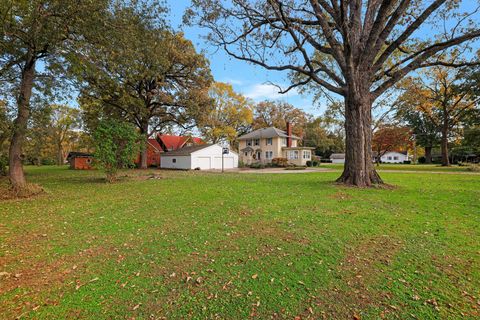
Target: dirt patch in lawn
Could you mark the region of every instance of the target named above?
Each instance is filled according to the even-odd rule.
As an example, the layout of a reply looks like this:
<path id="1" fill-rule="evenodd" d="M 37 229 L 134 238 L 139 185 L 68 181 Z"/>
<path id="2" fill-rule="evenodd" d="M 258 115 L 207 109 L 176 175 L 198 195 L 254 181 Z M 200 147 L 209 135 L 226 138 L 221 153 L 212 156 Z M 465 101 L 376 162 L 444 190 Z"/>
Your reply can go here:
<path id="1" fill-rule="evenodd" d="M 323 291 L 310 303 L 317 306 L 321 316 L 326 319 L 360 319 L 363 311 L 370 307 L 381 307 L 385 305 L 384 310 L 380 316 L 386 316 L 388 313 L 395 312 L 395 306 L 390 306 L 385 303 L 390 297 L 390 293 L 373 289 L 371 288 L 383 278 L 383 268 L 391 264 L 397 252 L 402 248 L 402 244 L 397 240 L 391 237 L 385 236 L 370 238 L 363 241 L 353 248 L 347 251 L 346 255 L 337 270 L 339 276 L 342 281 L 343 285 L 334 287 Z M 310 316 L 307 312 L 305 316 Z"/>

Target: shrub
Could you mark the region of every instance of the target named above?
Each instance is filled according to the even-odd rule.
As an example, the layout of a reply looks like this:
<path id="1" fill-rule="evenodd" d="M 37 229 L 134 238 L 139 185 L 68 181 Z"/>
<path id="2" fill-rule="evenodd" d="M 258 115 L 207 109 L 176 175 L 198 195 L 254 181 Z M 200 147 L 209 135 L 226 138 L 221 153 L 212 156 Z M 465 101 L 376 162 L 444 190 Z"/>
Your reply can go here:
<path id="1" fill-rule="evenodd" d="M 418 163 L 423 164 L 427 163 L 426 162 L 426 158 L 423 156 L 422 156 L 418 158 Z"/>
<path id="2" fill-rule="evenodd" d="M 264 169 L 265 167 L 265 165 L 261 163 L 254 163 L 250 165 L 250 168 L 255 169 Z"/>
<path id="3" fill-rule="evenodd" d="M 411 164 L 411 161 L 410 160 L 407 160 L 403 161 L 403 164 Z"/>
<path id="4" fill-rule="evenodd" d="M 8 162 L 8 157 L 6 155 L 2 154 L 0 154 L 0 176 L 6 176 L 8 172 L 7 168 Z"/>
<path id="5" fill-rule="evenodd" d="M 280 158 L 273 158 L 272 161 L 272 166 L 282 167 L 286 167 L 288 164 L 288 160 L 286 158 L 282 158 L 278 157 Z"/>
<path id="6" fill-rule="evenodd" d="M 307 167 L 312 167 L 313 166 L 313 162 L 311 161 L 307 161 L 306 164 Z"/>
<path id="7" fill-rule="evenodd" d="M 107 181 L 111 183 L 116 180 L 118 169 L 125 168 L 134 165 L 134 161 L 138 154 L 140 146 L 140 136 L 132 125 L 125 122 L 114 120 L 105 120 L 100 122 L 96 130 L 93 135 L 95 148 L 95 158 L 97 162 L 105 171 Z"/>

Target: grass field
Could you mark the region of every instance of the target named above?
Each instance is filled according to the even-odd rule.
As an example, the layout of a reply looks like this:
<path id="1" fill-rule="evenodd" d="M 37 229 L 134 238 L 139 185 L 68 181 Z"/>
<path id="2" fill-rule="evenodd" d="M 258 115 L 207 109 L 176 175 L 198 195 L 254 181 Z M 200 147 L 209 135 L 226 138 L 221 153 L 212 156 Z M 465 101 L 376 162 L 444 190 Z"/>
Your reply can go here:
<path id="1" fill-rule="evenodd" d="M 193 172 L 134 171 L 136 175 L 113 185 L 104 184 L 98 171 L 72 171 L 65 168 L 42 167 L 28 169 L 28 179 L 43 186 L 47 193 L 32 199 L 0 201 L 0 318 L 68 319 L 163 319 L 319 319 L 478 319 L 480 315 L 480 175 L 438 174 L 382 173 L 382 178 L 397 187 L 393 190 L 345 188 L 332 184 L 339 172 L 326 172 L 295 174 L 224 174 Z"/>
<path id="2" fill-rule="evenodd" d="M 414 164 L 416 165 L 410 164 L 411 165 L 405 164 L 380 164 L 379 166 L 375 165 L 375 168 L 380 171 L 386 171 L 384 170 L 390 171 L 394 170 L 395 171 L 411 171 L 434 172 L 467 172 L 469 171 L 467 166 L 462 166 L 454 165 L 447 167 L 443 167 L 439 165 L 431 164 Z M 343 170 L 343 164 L 322 163 L 321 166 L 322 167 L 339 170 Z"/>

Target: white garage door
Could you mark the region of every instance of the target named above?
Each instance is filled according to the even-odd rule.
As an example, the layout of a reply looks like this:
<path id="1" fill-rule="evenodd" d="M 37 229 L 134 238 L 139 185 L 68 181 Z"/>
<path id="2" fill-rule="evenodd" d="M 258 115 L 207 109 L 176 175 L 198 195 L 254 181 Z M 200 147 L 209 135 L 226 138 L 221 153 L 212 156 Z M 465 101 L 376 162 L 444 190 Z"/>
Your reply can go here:
<path id="1" fill-rule="evenodd" d="M 234 168 L 234 158 L 230 156 L 225 156 L 224 159 L 224 169 L 230 169 Z M 222 158 L 220 157 L 215 157 L 214 162 L 214 169 L 221 169 L 222 167 Z"/>
<path id="2" fill-rule="evenodd" d="M 197 160 L 197 166 L 195 167 L 201 167 L 199 168 L 203 170 L 207 170 L 211 169 L 211 158 L 209 157 L 198 157 Z"/>

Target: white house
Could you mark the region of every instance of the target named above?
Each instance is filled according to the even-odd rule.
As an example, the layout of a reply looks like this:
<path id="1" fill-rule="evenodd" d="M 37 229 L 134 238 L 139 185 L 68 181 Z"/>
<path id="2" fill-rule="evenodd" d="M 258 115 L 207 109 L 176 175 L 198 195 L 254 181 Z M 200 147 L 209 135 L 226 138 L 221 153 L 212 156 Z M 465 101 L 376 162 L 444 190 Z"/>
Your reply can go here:
<path id="1" fill-rule="evenodd" d="M 161 168 L 176 169 L 202 169 L 200 170 L 222 169 L 222 154 L 223 148 L 217 144 L 206 144 L 202 145 L 198 145 L 182 148 L 174 151 L 163 153 L 161 157 Z M 223 165 L 224 169 L 232 169 L 238 167 L 238 154 L 230 150 L 229 153 L 223 155 Z"/>
<path id="2" fill-rule="evenodd" d="M 387 152 L 383 155 L 382 155 L 380 159 L 382 163 L 402 163 L 409 160 L 408 153 L 406 152 L 400 152 L 390 151 L 392 152 Z"/>
<path id="3" fill-rule="evenodd" d="M 343 153 L 334 153 L 330 155 L 330 159 L 332 162 L 333 163 L 345 163 L 345 154 Z"/>

